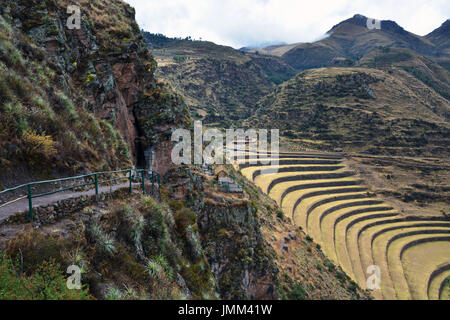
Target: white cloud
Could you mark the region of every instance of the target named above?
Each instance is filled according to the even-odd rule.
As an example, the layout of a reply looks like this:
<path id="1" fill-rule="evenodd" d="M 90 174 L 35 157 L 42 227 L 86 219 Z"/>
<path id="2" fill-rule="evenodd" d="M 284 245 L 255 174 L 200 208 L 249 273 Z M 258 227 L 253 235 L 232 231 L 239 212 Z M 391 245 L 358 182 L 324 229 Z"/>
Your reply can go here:
<path id="1" fill-rule="evenodd" d="M 450 2 L 446 0 L 314 0 L 305 1 L 291 0 L 124 0 L 136 8 L 138 22 L 143 29 L 155 33 L 161 33 L 173 37 L 182 37 L 191 36 L 196 39 L 202 38 L 221 44 L 239 47 L 266 42 L 280 41 L 289 43 L 314 41 L 319 38 L 334 25 L 358 13 L 374 18 L 395 21 L 407 30 L 420 35 L 425 35 L 441 25 L 450 15 Z"/>

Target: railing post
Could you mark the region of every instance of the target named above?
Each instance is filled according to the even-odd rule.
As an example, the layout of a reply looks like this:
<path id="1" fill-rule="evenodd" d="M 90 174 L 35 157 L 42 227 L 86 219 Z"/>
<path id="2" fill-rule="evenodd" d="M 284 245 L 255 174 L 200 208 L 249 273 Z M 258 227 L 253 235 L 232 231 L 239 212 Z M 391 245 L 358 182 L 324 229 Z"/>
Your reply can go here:
<path id="1" fill-rule="evenodd" d="M 145 170 L 142 170 L 141 174 L 142 180 L 142 191 L 144 195 L 145 193 Z"/>
<path id="2" fill-rule="evenodd" d="M 154 190 L 154 181 L 155 183 L 154 174 L 152 170 L 151 178 L 152 186 L 152 190 Z"/>
<path id="3" fill-rule="evenodd" d="M 94 176 L 95 184 L 95 188 L 96 198 L 98 199 L 99 194 L 98 185 L 98 175 L 96 172 Z"/>
<path id="4" fill-rule="evenodd" d="M 28 193 L 29 209 L 29 213 L 31 220 L 34 220 L 33 208 L 32 203 L 32 193 L 31 184 L 29 184 L 27 185 L 28 189 Z"/>
<path id="5" fill-rule="evenodd" d="M 129 174 L 129 192 L 132 193 L 132 169 L 130 169 Z"/>

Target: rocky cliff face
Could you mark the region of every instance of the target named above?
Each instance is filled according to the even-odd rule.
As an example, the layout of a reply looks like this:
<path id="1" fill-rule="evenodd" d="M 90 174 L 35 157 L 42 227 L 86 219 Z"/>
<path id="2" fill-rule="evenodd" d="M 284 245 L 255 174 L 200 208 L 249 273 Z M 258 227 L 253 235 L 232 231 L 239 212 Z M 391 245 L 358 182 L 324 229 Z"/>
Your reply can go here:
<path id="1" fill-rule="evenodd" d="M 198 220 L 199 230 L 212 271 L 217 280 L 222 298 L 230 299 L 276 299 L 278 295 L 276 279 L 278 274 L 278 269 L 273 260 L 274 253 L 268 246 L 261 232 L 256 210 L 248 201 L 231 201 L 225 197 L 217 197 L 213 199 L 207 198 L 195 205 L 195 209 L 199 214 Z"/>
<path id="2" fill-rule="evenodd" d="M 261 230 L 260 219 L 257 213 L 258 209 L 247 199 L 243 199 L 219 192 L 214 188 L 209 180 L 202 175 L 194 168 L 185 167 L 170 171 L 166 177 L 165 184 L 168 188 L 165 197 L 169 199 L 180 199 L 169 202 L 175 212 L 183 202 L 196 214 L 196 221 L 201 245 L 206 256 L 213 275 L 216 280 L 218 293 L 222 299 L 278 299 L 278 268 L 275 262 L 275 252 L 267 243 Z"/>
<path id="3" fill-rule="evenodd" d="M 9 72 L 15 72 L 18 81 L 25 81 L 33 90 L 29 97 L 13 92 L 7 102 L 17 111 L 21 104 L 21 112 L 27 126 L 19 125 L 4 133 L 3 143 L 17 146 L 13 153 L 19 155 L 25 152 L 21 137 L 26 130 L 34 130 L 40 135 L 47 134 L 57 152 L 45 156 L 62 167 L 77 166 L 81 168 L 102 169 L 123 167 L 131 162 L 144 166 L 144 150 L 154 149 L 154 163 L 159 163 L 171 153 L 170 134 L 172 128 L 189 124 L 189 114 L 182 99 L 168 88 L 158 83 L 154 76 L 156 64 L 148 49 L 134 18 L 135 13 L 133 8 L 121 1 L 79 1 L 81 12 L 80 28 L 70 29 L 65 25 L 71 14 L 67 14 L 68 1 L 17 1 L 1 0 L 0 5 L 2 24 L 6 36 L 2 37 L 2 66 Z M 33 117 L 34 102 L 42 100 L 49 114 L 44 119 Z M 16 54 L 23 70 L 17 69 L 6 55 L 8 47 Z M 159 165 L 154 169 L 165 172 L 170 164 L 165 160 L 165 165 Z M 99 136 L 92 127 L 100 127 L 104 135 L 103 142 Z M 69 132 L 74 145 L 71 149 L 67 136 Z M 61 154 L 71 154 L 71 161 Z M 9 111 L 1 108 L 2 117 Z M 36 75 L 42 75 L 43 81 L 38 81 Z M 44 70 L 37 69 L 39 64 Z M 62 116 L 67 111 L 68 117 Z"/>

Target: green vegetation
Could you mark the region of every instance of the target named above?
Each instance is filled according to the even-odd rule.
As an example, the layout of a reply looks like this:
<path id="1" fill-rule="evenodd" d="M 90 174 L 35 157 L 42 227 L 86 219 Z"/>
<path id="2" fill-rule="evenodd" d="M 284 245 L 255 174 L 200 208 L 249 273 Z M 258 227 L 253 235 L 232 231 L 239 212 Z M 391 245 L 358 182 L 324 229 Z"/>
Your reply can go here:
<path id="1" fill-rule="evenodd" d="M 296 283 L 294 287 L 288 294 L 288 299 L 293 300 L 306 300 L 308 296 L 307 292 L 306 292 L 301 283 Z"/>
<path id="2" fill-rule="evenodd" d="M 389 66 L 394 63 L 403 61 L 408 60 L 412 58 L 411 54 L 407 52 L 390 52 L 389 48 L 383 50 L 384 54 L 380 54 L 375 56 L 371 65 L 368 66 L 375 67 Z"/>
<path id="3" fill-rule="evenodd" d="M 403 48 L 382 48 L 371 52 L 361 58 L 360 64 L 363 66 L 385 68 L 391 68 L 387 71 L 391 73 L 395 71 L 395 68 L 399 68 L 409 73 L 423 83 L 448 100 L 450 97 L 450 89 L 447 84 L 450 78 L 447 72 L 435 61 L 429 57 L 425 57 L 411 50 Z"/>
<path id="4" fill-rule="evenodd" d="M 103 52 L 109 52 L 117 50 L 126 50 L 127 46 L 135 40 L 140 33 L 139 27 L 134 18 L 135 16 L 135 10 L 130 6 L 122 1 L 116 0 L 111 1 L 107 0 L 98 0 L 92 3 L 88 0 L 81 0 L 80 5 L 84 7 L 90 6 L 90 9 L 84 11 L 87 15 L 86 20 L 88 24 L 97 31 L 97 37 L 100 47 Z"/>
<path id="5" fill-rule="evenodd" d="M 317 43 L 294 46 L 277 57 L 256 53 L 243 52 L 209 42 L 167 38 L 162 35 L 145 34 L 158 60 L 160 77 L 175 87 L 176 91 L 155 78 L 157 63 L 146 46 L 134 17 L 134 9 L 120 0 L 79 0 L 83 10 L 82 29 L 78 32 L 63 30 L 61 18 L 69 1 L 1 1 L 2 6 L 0 44 L 0 163 L 3 168 L 35 173 L 50 167 L 54 172 L 106 170 L 131 166 L 132 155 L 148 147 L 163 146 L 173 128 L 192 126 L 184 95 L 196 118 L 202 118 L 212 126 L 268 128 L 280 128 L 284 143 L 299 149 L 361 151 L 378 154 L 420 156 L 448 156 L 448 82 L 448 73 L 432 60 L 408 50 L 383 47 L 373 50 L 372 39 L 352 38 L 354 52 L 342 58 L 344 43 L 332 36 L 340 33 L 342 25 L 335 26 L 333 35 Z M 179 167 L 168 171 L 166 187 L 161 188 L 161 200 L 133 195 L 95 205 L 74 214 L 71 224 L 19 234 L 7 243 L 5 253 L 0 253 L 0 299 L 152 299 L 208 299 L 218 297 L 229 299 L 279 298 L 300 299 L 329 297 L 358 298 L 367 295 L 341 270 L 352 270 L 349 265 L 339 268 L 329 261 L 310 235 L 305 235 L 267 195 L 229 166 L 230 175 L 243 185 L 244 197 L 217 194 L 208 181 L 194 173 L 199 168 Z M 423 204 L 434 196 L 427 186 L 413 185 L 417 192 L 406 187 L 395 195 L 406 202 Z M 83 290 L 69 291 L 65 287 L 64 267 L 73 264 L 80 266 L 83 276 Z M 320 235 L 312 228 L 308 231 L 328 249 L 328 231 Z M 341 240 L 331 253 L 338 262 L 347 243 Z M 391 35 L 380 33 L 377 45 L 391 44 Z M 424 165 L 418 174 L 436 177 L 435 171 Z M 297 70 L 331 65 L 343 67 L 308 70 L 293 76 Z M 429 52 L 428 44 L 414 37 L 421 52 Z M 187 181 L 186 197 L 181 201 L 178 187 Z M 401 178 L 401 173 L 385 175 L 392 183 Z M 332 238 L 343 236 L 339 228 Z M 400 33 L 399 44 L 407 42 Z M 327 225 L 318 229 L 329 231 Z M 251 285 L 242 285 L 250 279 Z"/>
<path id="6" fill-rule="evenodd" d="M 388 30 L 382 30 L 376 33 L 371 33 L 365 26 L 366 17 L 360 15 L 356 15 L 339 23 L 327 32 L 328 36 L 321 40 L 311 43 L 301 43 L 299 44 L 270 47 L 263 49 L 262 51 L 282 57 L 288 64 L 298 70 L 303 70 L 322 67 L 343 66 L 353 66 L 354 61 L 375 50 L 380 50 L 385 56 L 376 62 L 383 64 L 387 61 L 396 61 L 405 59 L 407 56 L 403 54 L 398 55 L 396 52 L 392 52 L 393 47 L 406 48 L 414 50 L 422 54 L 439 56 L 434 47 L 425 37 L 421 37 L 410 33 L 404 30 L 394 22 L 385 22 L 390 24 Z M 446 39 L 446 37 L 441 35 L 436 37 L 439 39 Z M 442 33 L 447 32 L 443 30 Z"/>
<path id="7" fill-rule="evenodd" d="M 330 261 L 328 260 L 326 261 L 325 262 L 325 266 L 330 272 L 334 272 L 336 269 L 335 265 Z"/>
<path id="8" fill-rule="evenodd" d="M 448 100 L 450 100 L 450 88 L 441 82 L 437 81 L 419 69 L 414 67 L 408 67 L 404 66 L 403 69 L 421 81 L 428 86 L 433 89 L 443 97 L 447 99 Z"/>
<path id="9" fill-rule="evenodd" d="M 174 215 L 176 227 L 178 231 L 180 233 L 185 231 L 187 227 L 195 223 L 196 221 L 196 216 L 194 212 L 191 209 L 187 208 L 182 208 L 178 210 L 177 210 Z"/>
<path id="10" fill-rule="evenodd" d="M 190 223 L 197 223 L 190 218 L 184 234 L 178 234 L 174 218 L 171 215 L 171 211 L 165 203 L 160 203 L 149 197 L 135 196 L 124 201 L 119 199 L 113 201 L 107 206 L 102 206 L 101 218 L 94 215 L 100 209 L 96 206 L 88 208 L 82 212 L 91 212 L 87 221 L 77 223 L 76 227 L 68 229 L 65 238 L 47 235 L 41 230 L 20 234 L 8 242 L 5 258 L 0 258 L 0 282 L 8 283 L 4 293 L 0 287 L 0 297 L 27 299 L 33 294 L 28 287 L 39 283 L 47 270 L 51 271 L 44 285 L 39 284 L 35 299 L 78 299 L 95 297 L 101 299 L 176 299 L 185 298 L 188 291 L 191 298 L 213 297 L 215 291 L 210 268 L 206 261 L 202 247 L 198 240 L 199 236 Z M 81 268 L 83 290 L 76 291 L 64 290 L 67 278 L 62 272 L 64 267 L 73 264 Z M 179 286 L 180 276 L 183 280 L 184 286 Z M 107 287 L 101 292 L 95 289 L 99 287 Z M 16 292 L 17 296 L 12 295 L 11 290 Z M 86 287 L 88 283 L 90 290 Z"/>
<path id="11" fill-rule="evenodd" d="M 278 218 L 282 220 L 284 219 L 284 214 L 282 210 L 278 210 L 276 211 L 277 217 Z"/>
<path id="12" fill-rule="evenodd" d="M 23 268 L 19 261 L 15 261 L 7 256 L 4 252 L 0 252 L 0 300 L 85 300 L 94 298 L 89 293 L 86 287 L 78 290 L 72 290 L 67 288 L 67 277 L 61 270 L 61 266 L 53 260 L 46 261 L 35 267 L 35 271 L 30 274 L 26 274 L 21 271 Z"/>
<path id="13" fill-rule="evenodd" d="M 108 234 L 103 231 L 101 227 L 97 223 L 93 223 L 91 227 L 91 233 L 94 240 L 101 250 L 104 250 L 107 254 L 112 255 L 116 252 L 116 248 L 114 239 Z"/>

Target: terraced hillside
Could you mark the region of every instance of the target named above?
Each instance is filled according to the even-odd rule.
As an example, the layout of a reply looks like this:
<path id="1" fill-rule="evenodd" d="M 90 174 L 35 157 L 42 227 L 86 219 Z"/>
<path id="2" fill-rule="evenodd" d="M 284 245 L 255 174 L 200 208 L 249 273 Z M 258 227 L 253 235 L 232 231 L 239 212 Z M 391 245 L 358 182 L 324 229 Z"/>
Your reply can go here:
<path id="1" fill-rule="evenodd" d="M 320 245 L 331 260 L 338 264 L 349 276 L 363 288 L 368 288 L 367 280 L 373 271 L 368 270 L 369 266 L 376 265 L 381 272 L 381 288 L 373 291 L 374 298 L 382 299 L 450 299 L 447 279 L 450 275 L 450 219 L 425 213 L 421 215 L 406 215 L 373 194 L 359 177 L 346 166 L 344 158 L 339 155 L 319 153 L 279 153 L 279 165 L 263 165 L 250 160 L 250 155 L 257 152 L 248 152 L 237 159 L 236 166 L 245 177 L 257 185 L 282 207 L 285 214 L 292 217 L 293 221 Z"/>
<path id="2" fill-rule="evenodd" d="M 330 151 L 337 147 L 353 152 L 367 151 L 374 154 L 421 156 L 437 154 L 448 155 L 449 123 L 448 125 L 449 102 L 444 96 L 447 91 L 443 90 L 442 96 L 404 69 L 419 64 L 411 61 L 420 58 L 411 56 L 396 67 L 385 71 L 371 68 L 322 68 L 305 71 L 279 86 L 277 90 L 260 100 L 252 117 L 246 120 L 244 125 L 250 128 L 261 127 L 278 128 L 282 136 L 296 140 L 300 143 L 311 141 L 315 142 L 315 149 Z M 444 87 L 445 79 L 433 82 L 435 87 Z M 410 69 L 416 72 L 429 68 L 423 63 L 423 69 Z M 393 49 L 391 53 L 401 54 Z M 373 62 L 368 57 L 366 63 Z M 438 66 L 430 62 L 429 66 Z"/>
<path id="3" fill-rule="evenodd" d="M 450 75 L 448 71 L 433 60 L 406 48 L 391 48 L 387 47 L 374 50 L 362 57 L 357 63 L 358 66 L 382 69 L 397 77 L 399 70 L 405 71 L 446 99 L 450 99 Z M 448 119 L 448 109 L 446 114 L 441 111 L 442 115 Z M 426 92 L 422 91 L 425 96 Z"/>

